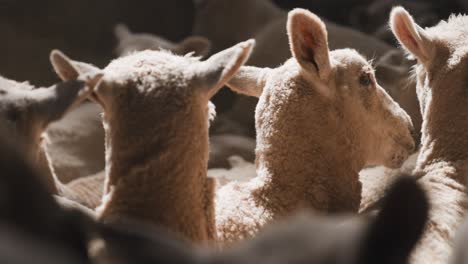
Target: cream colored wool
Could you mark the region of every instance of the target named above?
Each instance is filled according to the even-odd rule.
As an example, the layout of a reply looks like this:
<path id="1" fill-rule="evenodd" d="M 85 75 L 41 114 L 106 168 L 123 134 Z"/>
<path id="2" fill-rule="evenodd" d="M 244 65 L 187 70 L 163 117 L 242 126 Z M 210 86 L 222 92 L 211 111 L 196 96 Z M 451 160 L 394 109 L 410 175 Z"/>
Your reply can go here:
<path id="1" fill-rule="evenodd" d="M 92 102 L 85 102 L 68 113 L 66 117 L 51 124 L 46 130 L 47 140 L 43 142 L 46 144 L 47 151 L 51 160 L 51 164 L 58 177 L 63 183 L 67 183 L 78 178 L 88 176 L 103 171 L 105 166 L 104 153 L 104 130 L 102 126 L 101 116 L 102 110 L 98 105 Z"/>
<path id="2" fill-rule="evenodd" d="M 53 122 L 59 120 L 67 113 L 78 105 L 90 94 L 89 85 L 96 82 L 99 76 L 95 76 L 85 81 L 71 81 L 58 84 L 49 88 L 37 88 L 27 83 L 20 83 L 0 77 L 0 111 L 2 118 L 0 125 L 6 131 L 15 136 L 14 140 L 20 143 L 29 157 L 42 172 L 43 180 L 52 194 L 57 194 L 78 202 L 92 198 L 83 197 L 82 193 L 86 193 L 91 186 L 86 186 L 78 184 L 71 186 L 62 183 L 55 172 L 50 158 L 48 154 L 47 147 L 48 136 L 46 130 L 49 125 Z M 85 207 L 95 208 L 89 205 L 99 203 L 100 198 L 94 199 L 92 203 L 84 202 Z M 82 80 L 88 77 L 80 77 Z"/>
<path id="3" fill-rule="evenodd" d="M 164 51 L 144 51 L 120 58 L 112 62 L 102 71 L 86 64 L 72 61 L 59 52 L 54 52 L 52 56 L 56 58 L 56 68 L 63 79 L 73 79 L 81 73 L 93 74 L 102 73 L 105 77 L 93 88 L 93 97 L 104 109 L 103 121 L 106 134 L 106 173 L 103 202 L 97 210 L 99 220 L 106 222 L 121 222 L 128 218 L 163 227 L 192 242 L 203 242 L 216 239 L 214 211 L 214 181 L 207 177 L 209 119 L 214 115 L 209 100 L 235 73 L 247 59 L 254 45 L 254 41 L 247 41 L 215 55 L 204 61 L 188 56 L 180 57 Z"/>
<path id="4" fill-rule="evenodd" d="M 212 42 L 213 50 L 217 51 L 243 39 L 250 38 L 255 38 L 257 42 L 256 48 L 247 64 L 259 67 L 276 67 L 280 65 L 290 57 L 290 49 L 288 43 L 288 36 L 286 30 L 287 12 L 279 7 L 271 0 L 195 0 L 196 14 L 193 30 L 193 34 L 206 37 Z M 411 64 L 404 62 L 391 60 L 386 53 L 396 54 L 398 50 L 382 41 L 353 29 L 341 26 L 327 20 L 323 21 L 327 27 L 330 50 L 346 48 L 351 48 L 355 49 L 369 59 L 375 59 L 377 80 L 411 117 L 415 128 L 419 131 L 421 120 L 418 101 L 415 95 L 415 83 L 408 83 Z M 213 133 L 228 133 L 255 137 L 255 120 L 254 113 L 257 102 L 257 98 L 237 96 L 231 109 L 225 113 L 219 115 L 213 126 Z M 223 25 L 223 30 L 219 30 L 219 25 Z M 230 155 L 238 155 L 234 153 Z"/>
<path id="5" fill-rule="evenodd" d="M 451 254 L 454 241 L 454 236 L 462 221 L 467 206 L 466 187 L 466 175 L 468 166 L 468 140 L 466 129 L 468 125 L 468 110 L 466 102 L 466 71 L 468 64 L 468 16 L 453 16 L 446 21 L 442 21 L 434 27 L 423 29 L 417 25 L 407 11 L 401 7 L 397 7 L 391 13 L 390 24 L 393 32 L 399 41 L 412 57 L 417 58 L 417 65 L 415 69 L 417 81 L 417 94 L 420 102 L 423 119 L 422 132 L 422 145 L 415 172 L 417 176 L 422 177 L 419 181 L 428 194 L 431 206 L 429 222 L 422 239 L 412 257 L 411 263 L 417 264 L 430 263 L 434 264 L 448 263 Z"/>
<path id="6" fill-rule="evenodd" d="M 366 60 L 354 50 L 346 49 L 329 52 L 327 33 L 324 23 L 316 16 L 306 10 L 298 9 L 289 13 L 288 30 L 293 58 L 276 69 L 249 67 L 242 67 L 233 79 L 228 82 L 228 86 L 241 93 L 260 97 L 256 112 L 257 145 L 256 150 L 257 177 L 247 183 L 231 183 L 217 191 L 216 204 L 217 227 L 220 241 L 228 243 L 254 235 L 266 224 L 304 207 L 328 213 L 339 212 L 358 212 L 361 198 L 361 186 L 358 172 L 368 165 L 383 165 L 393 168 L 399 168 L 414 149 L 414 142 L 411 135 L 412 125 L 409 117 L 388 95 L 377 83 L 372 68 Z"/>

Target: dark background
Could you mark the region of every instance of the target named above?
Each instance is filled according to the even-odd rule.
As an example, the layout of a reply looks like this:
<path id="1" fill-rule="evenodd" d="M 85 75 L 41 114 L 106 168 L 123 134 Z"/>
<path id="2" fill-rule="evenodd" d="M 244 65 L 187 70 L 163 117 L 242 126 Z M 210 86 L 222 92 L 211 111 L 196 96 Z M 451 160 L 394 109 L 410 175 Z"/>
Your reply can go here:
<path id="1" fill-rule="evenodd" d="M 149 32 L 161 35 L 171 40 L 179 40 L 190 34 L 194 15 L 194 7 L 191 0 L 62 0 L 0 0 L 0 74 L 6 77 L 20 81 L 30 80 L 35 85 L 49 85 L 57 80 L 48 60 L 48 55 L 51 49 L 58 48 L 84 61 L 92 62 L 100 66 L 105 66 L 114 55 L 115 39 L 112 32 L 114 25 L 119 22 L 124 22 L 132 29 L 138 32 Z M 276 0 L 277 4 L 288 9 L 295 7 L 304 7 L 326 18 L 345 25 L 349 24 L 349 12 L 356 6 L 369 4 L 373 0 L 306 0 L 302 1 Z M 460 6 L 454 1 L 434 1 L 435 9 L 442 17 L 446 17 L 449 13 L 460 11 Z"/>

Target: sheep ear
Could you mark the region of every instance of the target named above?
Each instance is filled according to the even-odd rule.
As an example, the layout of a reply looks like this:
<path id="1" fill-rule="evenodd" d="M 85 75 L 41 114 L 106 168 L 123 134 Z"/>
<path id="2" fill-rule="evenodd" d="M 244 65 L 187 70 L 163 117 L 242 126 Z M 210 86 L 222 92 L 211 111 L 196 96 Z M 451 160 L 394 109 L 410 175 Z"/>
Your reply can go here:
<path id="1" fill-rule="evenodd" d="M 236 92 L 250 96 L 259 97 L 262 93 L 267 80 L 271 70 L 270 68 L 260 68 L 249 66 L 242 66 L 239 70 L 227 84 L 229 88 Z"/>
<path id="2" fill-rule="evenodd" d="M 180 54 L 186 54 L 192 52 L 194 52 L 196 56 L 206 57 L 205 56 L 210 52 L 211 46 L 211 40 L 210 42 L 207 38 L 196 36 L 191 36 L 193 37 L 188 37 L 181 42 L 177 47 L 175 51 L 175 53 Z"/>
<path id="3" fill-rule="evenodd" d="M 91 90 L 84 80 L 73 80 L 60 83 L 48 88 L 43 88 L 34 90 L 34 98 L 37 98 L 37 102 L 36 107 L 43 117 L 44 116 L 45 125 L 60 119 L 69 111 L 79 104 L 91 94 Z M 97 79 L 100 79 L 103 75 L 93 76 Z M 98 80 L 93 80 L 94 82 Z"/>
<path id="4" fill-rule="evenodd" d="M 50 60 L 53 67 L 55 71 L 60 78 L 65 81 L 68 80 L 76 80 L 79 76 L 80 75 L 78 70 L 69 58 L 59 50 L 53 50 L 50 55 Z"/>
<path id="5" fill-rule="evenodd" d="M 120 40 L 126 39 L 132 35 L 132 33 L 128 27 L 124 24 L 117 24 L 114 28 L 114 33 L 116 37 Z"/>
<path id="6" fill-rule="evenodd" d="M 425 63 L 429 60 L 430 40 L 427 33 L 418 25 L 414 21 L 411 15 L 402 7 L 395 7 L 392 11 L 390 17 L 390 26 L 393 33 L 404 48 L 416 57 L 420 62 Z"/>
<path id="7" fill-rule="evenodd" d="M 309 72 L 316 72 L 321 80 L 327 80 L 331 70 L 327 31 L 324 23 L 318 16 L 304 9 L 295 9 L 289 13 L 288 18 L 287 28 L 291 50 L 293 55 L 301 66 Z"/>
<path id="8" fill-rule="evenodd" d="M 428 217 L 429 204 L 424 191 L 417 184 L 414 178 L 408 177 L 401 177 L 392 187 L 383 202 L 382 208 L 376 219 L 371 224 L 364 237 L 359 259 L 364 261 L 360 263 L 381 263 L 385 264 L 396 263 L 406 263 L 413 249 L 423 233 Z"/>
<path id="9" fill-rule="evenodd" d="M 226 50 L 219 52 L 200 64 L 196 64 L 194 71 L 195 71 L 195 77 L 207 93 L 209 98 L 215 94 L 237 71 L 247 60 L 251 53 L 255 43 L 256 42 L 252 39 L 238 44 Z"/>
<path id="10" fill-rule="evenodd" d="M 74 61 L 72 60 L 59 50 L 53 50 L 50 55 L 50 60 L 53 67 L 59 77 L 64 81 L 73 80 L 77 80 L 79 79 L 85 81 L 88 86 L 93 87 L 95 86 L 102 76 L 102 72 L 100 69 L 93 65 L 86 63 Z"/>

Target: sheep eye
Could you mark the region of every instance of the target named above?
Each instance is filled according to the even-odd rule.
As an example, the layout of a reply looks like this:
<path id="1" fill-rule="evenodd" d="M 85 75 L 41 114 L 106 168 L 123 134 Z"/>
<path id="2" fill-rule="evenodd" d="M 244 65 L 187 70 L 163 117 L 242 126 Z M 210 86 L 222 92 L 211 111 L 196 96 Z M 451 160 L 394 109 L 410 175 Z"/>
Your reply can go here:
<path id="1" fill-rule="evenodd" d="M 364 74 L 362 75 L 361 75 L 359 79 L 360 85 L 364 86 L 368 86 L 372 84 L 372 80 L 370 74 Z"/>

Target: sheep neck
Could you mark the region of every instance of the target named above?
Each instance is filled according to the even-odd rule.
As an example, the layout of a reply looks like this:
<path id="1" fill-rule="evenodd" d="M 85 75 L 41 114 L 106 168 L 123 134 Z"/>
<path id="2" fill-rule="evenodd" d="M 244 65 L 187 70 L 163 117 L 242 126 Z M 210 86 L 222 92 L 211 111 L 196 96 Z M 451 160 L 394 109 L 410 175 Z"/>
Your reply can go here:
<path id="1" fill-rule="evenodd" d="M 468 153 L 465 152 L 468 147 L 468 141 L 463 134 L 464 130 L 453 129 L 446 125 L 436 126 L 439 128 L 434 128 L 429 124 L 423 124 L 422 144 L 414 174 L 421 176 L 428 174 L 434 175 L 433 171 L 437 171 L 436 175 L 442 178 L 450 178 L 461 184 L 465 185 L 465 173 L 468 172 Z"/>
<path id="2" fill-rule="evenodd" d="M 415 170 L 416 175 L 422 178 L 418 181 L 426 191 L 428 196 L 431 208 L 427 228 L 421 240 L 412 257 L 411 263 L 425 263 L 429 256 L 433 258 L 438 263 L 443 263 L 447 261 L 452 253 L 451 245 L 458 229 L 463 221 L 468 204 L 468 200 L 466 194 L 466 188 L 465 177 L 468 170 L 468 160 L 458 160 L 452 159 L 453 153 L 442 154 L 434 145 L 438 145 L 431 142 L 432 148 L 428 145 L 424 145 L 420 154 L 418 164 Z M 437 254 L 434 254 L 434 247 L 438 248 Z"/>
<path id="3" fill-rule="evenodd" d="M 256 191 L 255 195 L 265 208 L 273 208 L 273 213 L 281 215 L 287 214 L 302 207 L 312 208 L 326 212 L 358 212 L 361 196 L 361 184 L 359 180 L 359 171 L 365 164 L 358 159 L 359 155 L 354 155 L 341 146 L 330 148 L 318 142 L 313 145 L 304 144 L 310 146 L 316 146 L 313 150 L 300 151 L 298 147 L 292 153 L 283 153 L 273 150 L 269 153 L 260 154 L 256 164 L 261 164 L 257 169 L 258 174 L 263 180 L 263 185 Z M 280 160 L 281 155 L 283 158 L 281 164 L 268 162 L 272 160 Z M 337 153 L 322 150 L 330 149 L 337 150 Z"/>
<path id="4" fill-rule="evenodd" d="M 166 227 L 194 240 L 206 240 L 207 232 L 204 228 L 208 222 L 215 223 L 205 216 L 206 202 L 208 147 L 208 129 L 206 116 L 199 116 L 195 115 L 182 120 L 173 119 L 168 125 L 162 122 L 142 123 L 145 127 L 136 127 L 136 131 L 146 131 L 142 133 L 135 133 L 135 126 L 130 126 L 120 121 L 105 117 L 104 126 L 106 134 L 106 176 L 103 203 L 97 210 L 100 218 L 105 221 L 121 221 L 125 217 Z M 174 128 L 174 123 L 181 127 Z M 165 130 L 169 133 L 160 133 Z"/>

